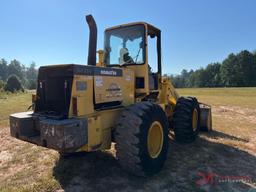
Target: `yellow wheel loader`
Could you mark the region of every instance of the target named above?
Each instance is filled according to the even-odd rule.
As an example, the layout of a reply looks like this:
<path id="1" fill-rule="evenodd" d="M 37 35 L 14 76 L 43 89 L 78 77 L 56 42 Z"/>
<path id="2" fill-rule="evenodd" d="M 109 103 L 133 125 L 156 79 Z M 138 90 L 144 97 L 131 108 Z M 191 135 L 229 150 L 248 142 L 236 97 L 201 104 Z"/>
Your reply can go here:
<path id="1" fill-rule="evenodd" d="M 62 153 L 86 152 L 109 149 L 112 142 L 116 143 L 116 157 L 124 169 L 136 175 L 145 176 L 152 175 L 160 171 L 164 164 L 168 150 L 168 136 L 170 129 L 174 131 L 175 138 L 178 142 L 187 143 L 193 142 L 196 138 L 200 129 L 205 130 L 211 130 L 211 108 L 204 104 L 200 104 L 195 97 L 179 97 L 169 79 L 162 76 L 161 49 L 161 30 L 145 22 L 130 23 L 109 28 L 105 30 L 104 50 L 97 51 L 97 28 L 93 16 L 89 15 L 85 17 L 90 29 L 88 56 L 87 65 L 68 64 L 62 65 L 43 66 L 39 68 L 37 91 L 32 100 L 33 104 L 33 111 L 10 114 L 10 132 L 12 137 L 48 148 L 57 150 Z M 152 71 L 148 57 L 150 39 L 154 39 L 155 43 L 157 59 L 156 64 L 156 71 Z M 98 52 L 98 62 L 95 61 Z"/>

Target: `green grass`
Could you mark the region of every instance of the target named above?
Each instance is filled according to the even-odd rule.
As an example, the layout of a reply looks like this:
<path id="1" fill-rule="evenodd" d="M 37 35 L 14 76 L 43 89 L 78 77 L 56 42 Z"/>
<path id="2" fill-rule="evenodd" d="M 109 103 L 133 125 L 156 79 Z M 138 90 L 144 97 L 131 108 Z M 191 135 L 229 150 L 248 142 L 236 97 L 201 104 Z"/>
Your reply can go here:
<path id="1" fill-rule="evenodd" d="M 192 95 L 197 97 L 201 102 L 209 103 L 211 105 L 230 105 L 237 106 L 246 107 L 254 109 L 256 108 L 256 88 L 188 88 L 184 89 L 177 89 L 179 94 L 184 96 L 188 95 Z"/>
<path id="2" fill-rule="evenodd" d="M 256 155 L 256 88 L 219 88 L 217 89 L 176 89 L 180 95 L 185 95 L 196 96 L 199 101 L 212 105 L 213 117 L 213 125 L 214 131 L 211 133 L 201 133 L 196 142 L 188 145 L 183 145 L 177 144 L 172 138 L 170 142 L 169 155 L 164 169 L 158 174 L 149 178 L 139 178 L 129 175 L 120 168 L 114 156 L 113 150 L 106 152 L 98 152 L 86 154 L 79 154 L 66 158 L 60 157 L 57 152 L 40 147 L 14 139 L 9 136 L 9 123 L 8 118 L 11 113 L 26 111 L 31 102 L 31 93 L 22 93 L 12 94 L 0 93 L 0 190 L 5 192 L 14 191 L 22 192 L 29 191 L 43 192 L 48 191 L 55 191 L 61 189 L 68 191 L 108 191 L 112 190 L 121 191 L 160 191 L 164 190 L 171 191 L 240 191 L 242 192 L 247 191 L 256 184 L 242 183 L 225 183 L 200 187 L 194 183 L 200 177 L 196 174 L 199 171 L 207 173 L 212 172 L 225 176 L 239 176 L 248 175 L 256 179 L 255 167 Z"/>
<path id="3" fill-rule="evenodd" d="M 26 111 L 31 104 L 32 99 L 31 98 L 31 92 L 23 93 L 17 93 L 13 94 L 9 93 L 9 94 L 2 92 L 0 92 L 0 126 L 4 126 L 8 125 L 9 121 L 9 114 L 24 111 Z"/>

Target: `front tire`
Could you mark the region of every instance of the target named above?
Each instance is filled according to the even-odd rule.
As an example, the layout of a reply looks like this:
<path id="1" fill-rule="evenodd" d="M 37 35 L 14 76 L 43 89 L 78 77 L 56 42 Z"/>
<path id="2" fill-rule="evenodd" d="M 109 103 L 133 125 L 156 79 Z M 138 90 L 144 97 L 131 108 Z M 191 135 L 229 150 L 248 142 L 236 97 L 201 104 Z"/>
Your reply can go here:
<path id="1" fill-rule="evenodd" d="M 181 143 L 190 143 L 194 141 L 197 137 L 200 129 L 200 111 L 199 104 L 196 98 L 192 97 L 180 97 L 177 102 L 174 110 L 173 119 L 173 126 L 175 137 L 176 140 Z"/>
<path id="2" fill-rule="evenodd" d="M 168 121 L 165 113 L 159 105 L 148 102 L 142 102 L 130 106 L 124 109 L 121 116 L 118 121 L 116 127 L 115 135 L 116 145 L 116 155 L 122 168 L 133 174 L 140 176 L 149 176 L 159 172 L 162 168 L 166 159 L 168 150 Z"/>

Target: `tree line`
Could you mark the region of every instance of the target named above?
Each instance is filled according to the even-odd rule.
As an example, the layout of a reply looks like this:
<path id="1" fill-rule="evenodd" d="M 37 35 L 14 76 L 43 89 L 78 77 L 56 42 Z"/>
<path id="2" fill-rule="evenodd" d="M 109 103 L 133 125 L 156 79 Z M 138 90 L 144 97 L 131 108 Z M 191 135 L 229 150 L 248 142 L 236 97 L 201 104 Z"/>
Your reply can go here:
<path id="1" fill-rule="evenodd" d="M 171 79 L 174 86 L 178 88 L 189 87 L 256 87 L 256 52 L 251 52 L 244 50 L 237 54 L 232 53 L 221 63 L 214 63 L 208 64 L 205 68 L 201 68 L 196 70 L 190 70 L 190 71 L 183 69 L 180 75 L 170 75 L 164 74 Z M 33 62 L 27 67 L 16 59 L 12 60 L 8 63 L 5 59 L 0 59 L 0 90 L 12 91 L 26 89 L 36 89 L 38 69 L 37 71 L 35 62 Z"/>
<path id="2" fill-rule="evenodd" d="M 27 89 L 36 89 L 38 69 L 37 71 L 35 62 L 33 62 L 27 67 L 16 59 L 12 60 L 8 63 L 4 58 L 0 59 L 0 90 L 10 91 L 12 92 Z"/>
<path id="3" fill-rule="evenodd" d="M 201 68 L 196 70 L 190 70 L 190 71 L 183 69 L 180 75 L 164 75 L 170 77 L 174 86 L 179 88 L 190 87 L 256 87 L 256 52 L 251 52 L 244 50 L 237 54 L 232 53 L 228 55 L 228 57 L 221 63 L 214 63 L 208 64 L 205 68 Z"/>

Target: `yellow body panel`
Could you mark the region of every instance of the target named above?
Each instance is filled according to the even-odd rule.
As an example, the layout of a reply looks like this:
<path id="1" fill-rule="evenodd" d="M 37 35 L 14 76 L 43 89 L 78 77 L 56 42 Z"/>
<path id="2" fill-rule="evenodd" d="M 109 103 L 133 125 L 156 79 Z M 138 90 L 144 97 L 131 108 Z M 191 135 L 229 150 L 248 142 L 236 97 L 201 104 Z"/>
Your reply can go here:
<path id="1" fill-rule="evenodd" d="M 140 92 L 144 93 L 148 88 L 148 82 L 146 81 L 144 90 L 135 89 L 135 76 L 142 73 L 146 70 L 147 65 L 143 65 L 139 66 L 129 66 L 129 68 L 122 68 L 123 72 L 123 75 L 119 77 L 107 76 L 94 76 L 76 75 L 73 80 L 72 93 L 69 115 L 71 117 L 88 118 L 88 144 L 79 149 L 79 151 L 89 151 L 109 149 L 111 145 L 111 132 L 114 127 L 114 123 L 120 114 L 123 109 L 124 108 L 102 110 L 97 112 L 94 108 L 94 104 L 93 97 L 95 97 L 95 103 L 102 103 L 116 101 L 122 101 L 122 106 L 129 106 L 135 102 L 135 93 Z M 168 118 L 171 118 L 174 107 L 179 96 L 169 80 L 163 78 L 158 90 L 159 94 L 157 103 L 166 111 Z M 75 96 L 77 103 L 77 115 L 73 115 L 73 99 Z M 79 90 L 77 82 L 86 82 L 86 90 Z M 144 72 L 144 78 L 149 74 Z"/>
<path id="2" fill-rule="evenodd" d="M 146 64 L 142 65 L 133 65 L 127 66 L 127 68 L 132 69 L 134 71 L 135 75 L 135 77 L 143 77 L 145 81 L 144 84 L 145 82 L 145 87 L 142 89 L 136 89 L 136 93 L 142 93 L 149 94 L 149 83 L 148 78 L 149 80 L 148 75 L 149 75 L 148 70 L 148 65 Z"/>
<path id="3" fill-rule="evenodd" d="M 92 98 L 93 92 L 93 76 L 77 75 L 75 75 L 73 81 L 72 88 L 72 92 L 70 104 L 69 113 L 69 118 L 74 117 L 73 110 L 73 99 L 74 97 L 77 98 L 77 116 L 83 116 L 87 114 L 90 114 L 94 112 L 93 97 Z M 79 90 L 78 86 L 79 84 L 79 82 L 85 83 L 86 84 L 86 88 L 83 90 Z"/>
<path id="4" fill-rule="evenodd" d="M 161 83 L 161 85 L 159 89 L 159 102 L 165 104 L 169 104 L 176 105 L 176 101 L 178 100 L 179 96 L 172 84 L 170 80 L 170 79 L 163 77 L 163 79 Z"/>
<path id="5" fill-rule="evenodd" d="M 162 107 L 166 113 L 167 117 L 169 120 L 170 121 L 172 120 L 173 112 L 174 109 L 177 101 L 179 97 L 179 96 L 172 84 L 170 80 L 171 79 L 165 78 L 167 77 L 162 77 L 162 80 L 161 85 L 159 89 L 159 97 L 158 97 L 160 105 L 162 105 L 165 107 Z"/>
<path id="6" fill-rule="evenodd" d="M 118 101 L 122 101 L 123 99 L 121 85 L 120 85 L 122 81 L 122 77 L 114 77 L 114 78 L 111 76 L 95 76 L 94 79 L 94 85 L 95 93 L 94 91 L 95 101 L 96 104 L 109 102 Z"/>
<path id="7" fill-rule="evenodd" d="M 95 76 L 94 79 L 94 90 L 95 102 L 96 104 L 109 102 L 120 101 L 125 106 L 134 103 L 134 73 L 132 70 L 128 69 L 122 69 L 123 73 L 123 76 L 118 77 L 120 76 L 115 77 L 111 76 Z"/>
<path id="8" fill-rule="evenodd" d="M 91 151 L 109 149 L 111 146 L 111 141 L 112 143 L 111 137 L 111 133 L 114 127 L 115 121 L 119 116 L 123 108 L 119 108 L 117 109 L 105 110 L 101 111 L 97 111 L 93 114 L 88 116 L 82 117 L 80 118 L 88 118 L 88 144 L 87 144 L 79 149 L 78 151 Z"/>
<path id="9" fill-rule="evenodd" d="M 135 75 L 133 70 L 129 69 L 124 69 L 123 71 L 124 85 L 122 86 L 123 98 L 123 105 L 126 106 L 133 104 L 135 101 Z"/>
<path id="10" fill-rule="evenodd" d="M 121 107 L 116 109 L 98 110 L 94 110 L 94 104 L 109 103 L 109 102 L 118 101 L 122 102 L 122 106 L 127 106 L 132 104 L 135 102 L 134 95 L 135 91 L 134 80 L 135 79 L 133 70 L 127 68 L 122 70 L 122 76 L 97 76 L 75 75 L 73 80 L 72 87 L 72 92 L 69 111 L 69 118 L 75 117 L 78 118 L 86 118 L 88 123 L 88 134 L 87 139 L 88 143 L 77 151 L 92 151 L 102 149 L 109 149 L 111 145 L 111 132 L 114 126 L 114 123 L 123 108 Z M 72 102 L 76 102 L 77 110 L 77 114 L 73 114 L 73 110 L 74 103 Z M 86 84 L 85 89 L 80 90 L 82 88 L 78 86 L 82 84 Z"/>
<path id="11" fill-rule="evenodd" d="M 89 117 L 88 120 L 88 145 L 87 143 L 88 149 L 89 151 L 97 149 L 101 146 L 102 142 L 102 127 L 101 116 L 97 116 L 93 117 Z"/>

